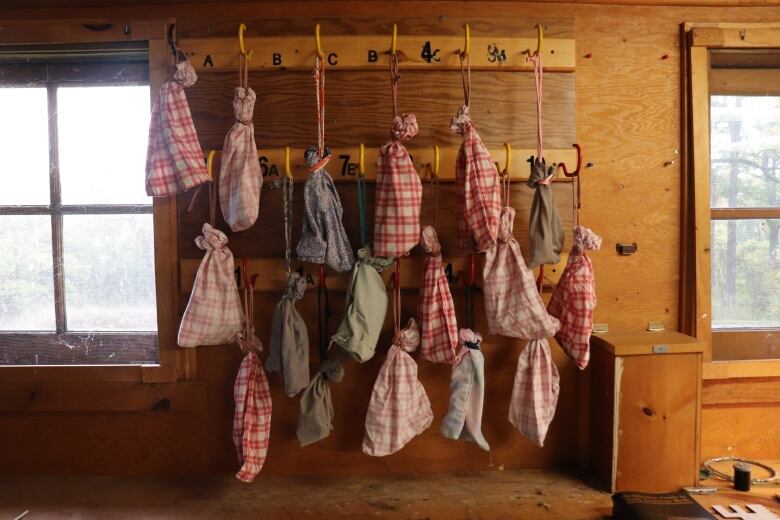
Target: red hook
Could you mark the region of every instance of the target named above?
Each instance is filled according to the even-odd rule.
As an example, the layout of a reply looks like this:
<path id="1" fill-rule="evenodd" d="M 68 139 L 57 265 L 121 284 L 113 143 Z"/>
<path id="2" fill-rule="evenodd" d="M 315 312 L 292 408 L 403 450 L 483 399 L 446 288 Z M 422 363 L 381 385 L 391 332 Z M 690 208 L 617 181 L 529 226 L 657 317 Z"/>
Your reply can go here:
<path id="1" fill-rule="evenodd" d="M 577 153 L 577 165 L 575 170 L 570 173 L 565 163 L 562 162 L 558 163 L 557 168 L 563 170 L 564 175 L 570 178 L 579 176 L 581 169 L 583 157 L 582 156 L 582 150 L 580 145 L 576 144 L 571 145 L 576 149 Z"/>
<path id="2" fill-rule="evenodd" d="M 320 264 L 319 269 L 319 284 L 320 288 L 325 286 L 325 273 L 324 264 Z"/>
<path id="3" fill-rule="evenodd" d="M 470 257 L 470 270 L 469 285 L 472 286 L 475 284 L 475 259 L 473 254 L 471 254 Z"/>

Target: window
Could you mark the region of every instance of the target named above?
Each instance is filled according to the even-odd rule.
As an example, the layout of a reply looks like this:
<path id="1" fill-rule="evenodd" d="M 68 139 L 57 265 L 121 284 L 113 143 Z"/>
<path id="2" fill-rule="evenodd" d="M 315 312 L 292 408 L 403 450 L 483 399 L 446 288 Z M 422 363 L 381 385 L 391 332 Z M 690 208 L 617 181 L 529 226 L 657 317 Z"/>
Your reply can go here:
<path id="1" fill-rule="evenodd" d="M 147 50 L 119 53 L 89 52 L 89 60 L 66 50 L 38 49 L 27 57 L 23 51 L 0 53 L 0 112 L 0 141 L 4 146 L 0 195 L 0 365 L 157 364 L 158 360 L 152 199 L 144 192 L 144 167 L 150 108 Z"/>

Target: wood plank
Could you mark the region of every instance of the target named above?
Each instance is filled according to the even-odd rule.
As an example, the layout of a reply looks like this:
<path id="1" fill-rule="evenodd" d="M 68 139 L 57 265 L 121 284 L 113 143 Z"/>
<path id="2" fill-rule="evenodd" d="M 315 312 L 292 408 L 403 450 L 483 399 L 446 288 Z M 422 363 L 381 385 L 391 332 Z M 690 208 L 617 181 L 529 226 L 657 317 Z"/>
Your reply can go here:
<path id="1" fill-rule="evenodd" d="M 739 380 L 709 380 L 703 382 L 702 406 L 736 405 L 780 403 L 780 378 L 752 378 Z"/>
<path id="2" fill-rule="evenodd" d="M 692 353 L 703 352 L 704 344 L 692 337 L 673 331 L 661 331 L 657 332 L 640 331 L 636 332 L 610 332 L 593 335 L 590 344 L 618 356 L 653 355 L 653 347 L 658 346 L 665 346 L 670 354 Z"/>
<path id="3" fill-rule="evenodd" d="M 708 362 L 703 364 L 703 380 L 720 379 L 746 378 L 765 377 L 780 377 L 780 360 L 775 359 L 773 360 L 744 360 L 716 361 Z"/>
<path id="4" fill-rule="evenodd" d="M 331 35 L 321 30 L 321 41 L 326 62 L 330 70 L 387 70 L 387 57 L 391 44 L 390 33 L 383 35 Z M 315 64 L 316 50 L 313 25 L 307 35 L 263 37 L 245 37 L 245 49 L 254 53 L 249 65 L 250 70 L 311 70 Z M 459 54 L 465 49 L 464 36 L 427 35 L 409 35 L 398 33 L 397 49 L 401 69 L 440 70 L 460 70 Z M 487 70 L 512 72 L 533 70 L 533 66 L 527 61 L 525 51 L 536 48 L 537 38 L 520 38 L 503 35 L 479 36 L 474 30 L 470 39 L 470 58 L 472 71 Z M 238 37 L 228 38 L 180 39 L 178 46 L 189 54 L 196 69 L 239 69 L 239 52 Z M 547 38 L 543 40 L 543 66 L 547 72 L 573 72 L 575 65 L 575 44 L 574 39 Z"/>
<path id="5" fill-rule="evenodd" d="M 702 461 L 714 457 L 730 455 L 753 459 L 763 459 L 780 458 L 780 444 L 777 433 L 780 428 L 780 408 L 776 402 L 772 404 L 740 405 L 717 407 L 707 406 L 702 408 L 702 430 L 701 457 Z"/>
<path id="6" fill-rule="evenodd" d="M 609 490 L 613 488 L 613 464 L 615 453 L 615 401 L 616 397 L 615 378 L 615 357 L 604 349 L 594 348 L 591 352 L 591 358 L 586 371 L 590 373 L 592 384 L 590 391 L 590 422 L 589 469 L 596 484 L 600 489 Z"/>
<path id="7" fill-rule="evenodd" d="M 760 27 L 735 27 L 697 27 L 692 30 L 693 41 L 693 47 L 714 48 L 763 48 L 780 47 L 780 28 L 768 26 Z"/>
<path id="8" fill-rule="evenodd" d="M 206 388 L 204 382 L 190 382 L 175 384 L 155 384 L 112 382 L 94 382 L 90 383 L 78 382 L 31 382 L 22 384 L 5 382 L 0 384 L 0 412 L 146 412 L 203 412 L 206 408 Z"/>
<path id="9" fill-rule="evenodd" d="M 713 359 L 718 361 L 739 360 L 771 360 L 780 358 L 780 331 L 768 329 L 758 330 L 724 329 L 715 329 L 713 333 Z"/>
<path id="10" fill-rule="evenodd" d="M 775 219 L 780 218 L 780 208 L 711 208 L 710 215 L 711 220 L 727 220 L 750 219 Z"/>
<path id="11" fill-rule="evenodd" d="M 710 86 L 712 95 L 777 95 L 780 90 L 780 69 L 755 69 L 733 68 L 713 68 L 710 73 Z"/>
<path id="12" fill-rule="evenodd" d="M 78 365 L 138 365 L 158 363 L 157 333 L 125 333 L 67 332 L 65 333 L 0 333 L 0 358 L 5 366 Z"/>

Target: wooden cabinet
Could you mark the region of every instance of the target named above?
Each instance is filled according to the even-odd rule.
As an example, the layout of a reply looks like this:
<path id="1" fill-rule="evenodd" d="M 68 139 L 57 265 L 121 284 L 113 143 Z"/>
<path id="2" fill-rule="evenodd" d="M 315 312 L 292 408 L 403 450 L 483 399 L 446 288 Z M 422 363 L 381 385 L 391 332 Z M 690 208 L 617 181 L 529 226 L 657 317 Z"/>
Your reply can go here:
<path id="1" fill-rule="evenodd" d="M 599 486 L 612 492 L 623 491 L 665 492 L 696 484 L 698 472 L 698 440 L 703 344 L 691 337 L 675 332 L 641 332 L 637 333 L 608 333 L 593 336 L 591 343 L 590 379 L 591 383 L 590 406 L 590 468 Z"/>

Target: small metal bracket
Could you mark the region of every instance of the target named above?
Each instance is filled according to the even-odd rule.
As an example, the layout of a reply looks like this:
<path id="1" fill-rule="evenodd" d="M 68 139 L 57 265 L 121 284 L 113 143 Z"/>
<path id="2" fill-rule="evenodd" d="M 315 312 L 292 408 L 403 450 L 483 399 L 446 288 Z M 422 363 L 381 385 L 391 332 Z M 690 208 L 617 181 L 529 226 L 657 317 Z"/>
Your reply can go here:
<path id="1" fill-rule="evenodd" d="M 631 244 L 627 244 L 617 243 L 616 246 L 616 250 L 620 256 L 627 256 L 632 255 L 637 252 L 638 248 L 638 244 L 635 242 Z"/>
<path id="2" fill-rule="evenodd" d="M 652 346 L 652 350 L 653 354 L 663 354 L 668 353 L 669 349 L 669 345 L 667 344 L 657 344 Z"/>
<path id="3" fill-rule="evenodd" d="M 665 330 L 665 326 L 664 322 L 654 322 L 650 321 L 652 322 L 648 322 L 647 331 L 654 332 L 658 332 L 663 331 Z"/>
<path id="4" fill-rule="evenodd" d="M 609 327 L 608 323 L 594 323 L 592 329 L 592 333 L 596 334 L 605 333 L 609 332 Z"/>

